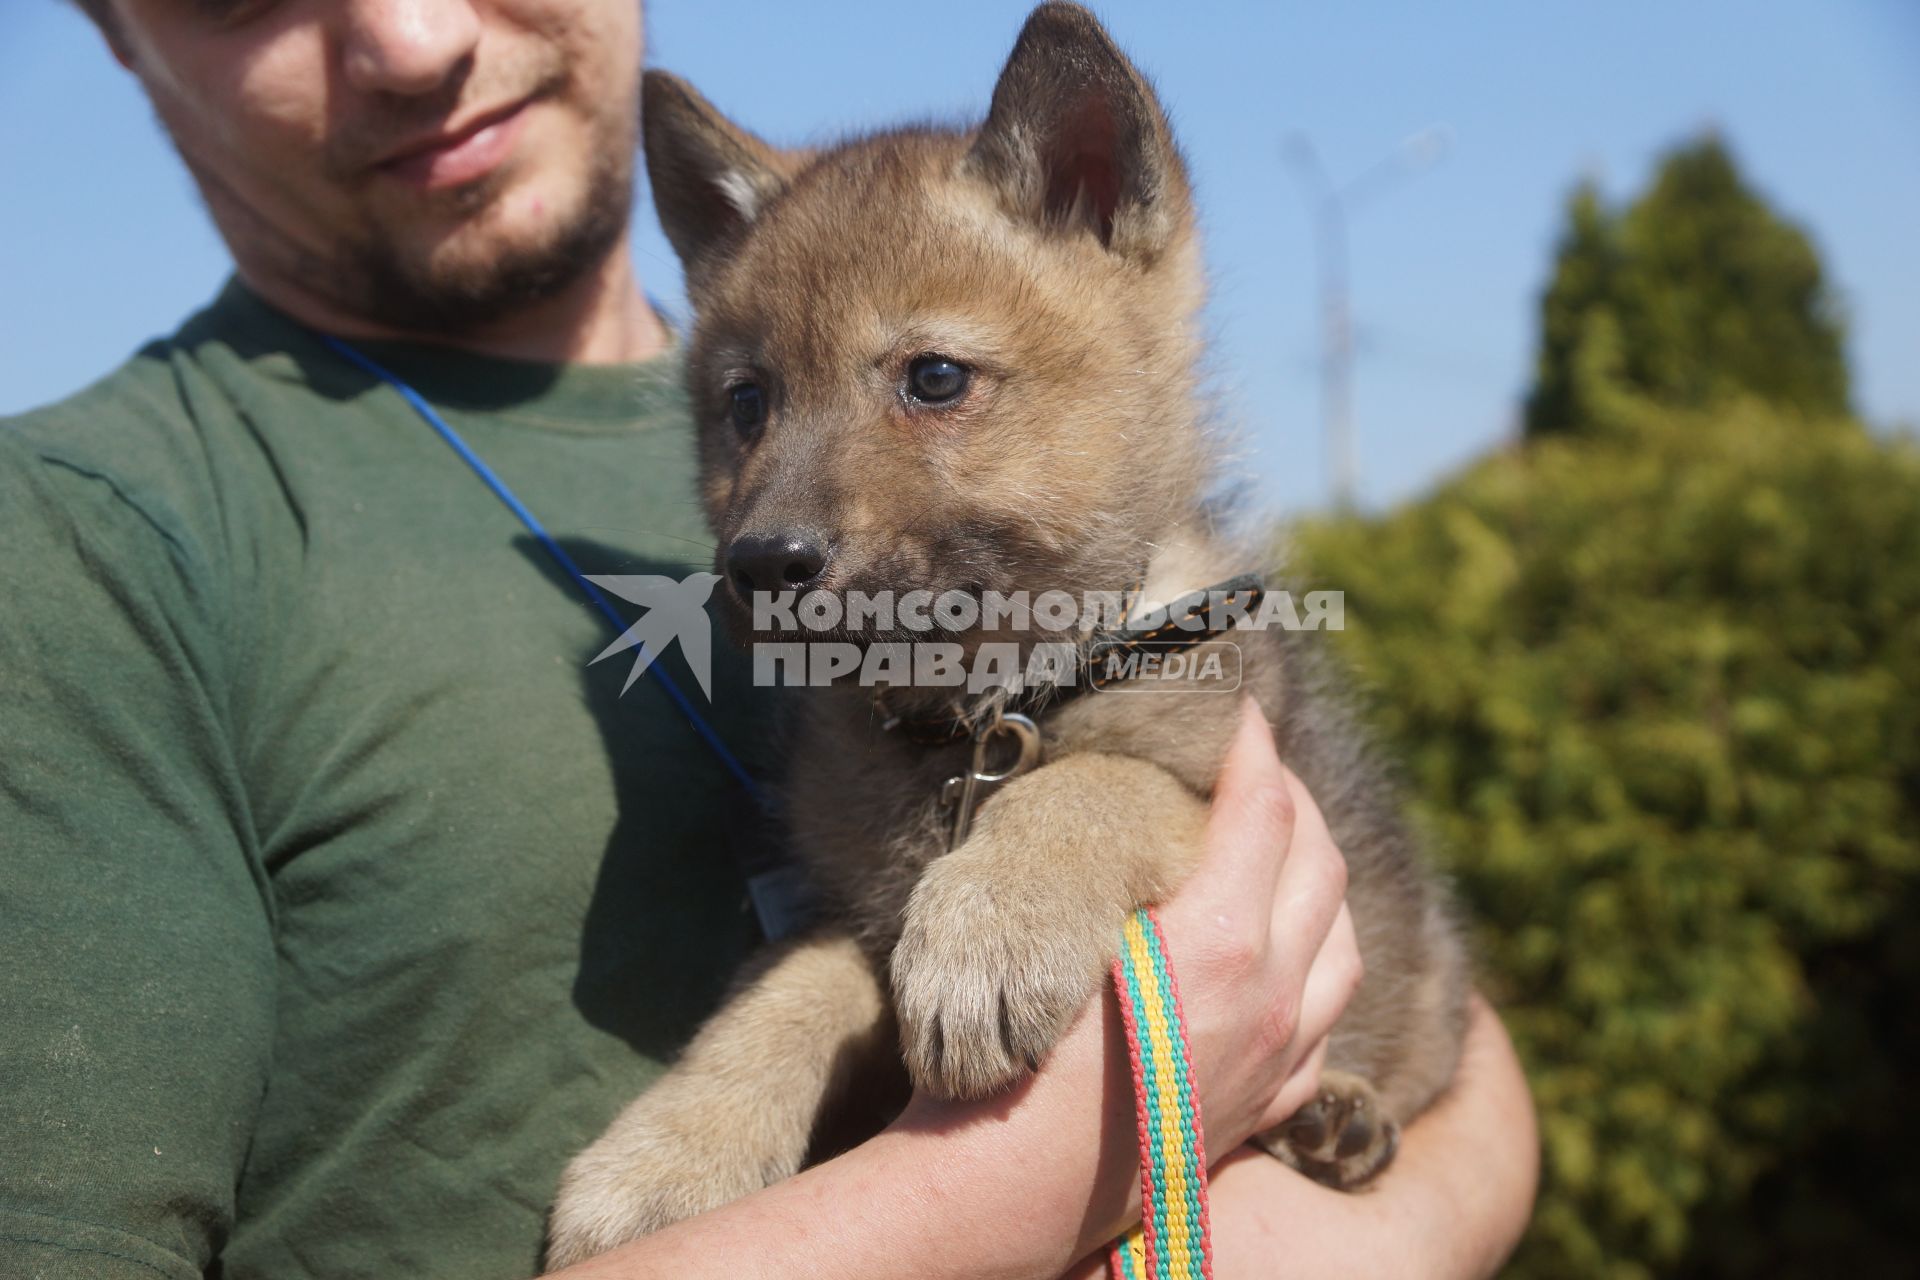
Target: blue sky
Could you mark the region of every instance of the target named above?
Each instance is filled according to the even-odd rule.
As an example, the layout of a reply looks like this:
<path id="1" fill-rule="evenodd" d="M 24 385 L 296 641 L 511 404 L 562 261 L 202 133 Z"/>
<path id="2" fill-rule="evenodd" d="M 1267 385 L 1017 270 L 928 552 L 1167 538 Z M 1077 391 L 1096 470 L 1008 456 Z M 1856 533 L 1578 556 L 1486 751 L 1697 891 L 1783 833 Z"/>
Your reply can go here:
<path id="1" fill-rule="evenodd" d="M 1314 268 L 1309 221 L 1280 143 L 1293 130 L 1307 134 L 1337 179 L 1364 171 L 1419 129 L 1442 123 L 1453 137 L 1444 160 L 1382 192 L 1353 216 L 1353 298 L 1359 338 L 1356 411 L 1361 499 L 1373 507 L 1405 499 L 1510 436 L 1529 373 L 1535 309 L 1569 185 L 1590 173 L 1616 198 L 1640 188 L 1661 149 L 1709 125 L 1729 139 L 1751 180 L 1814 235 L 1847 308 L 1857 403 L 1878 428 L 1920 422 L 1920 7 L 1903 0 L 1504 1 L 1483 3 L 1111 3 L 1097 6 L 1118 39 L 1157 83 L 1194 167 L 1214 280 L 1215 367 L 1229 420 L 1241 430 L 1256 501 L 1278 512 L 1317 506 L 1328 494 L 1317 394 Z M 0 413 L 44 402 L 85 384 L 211 295 L 226 271 L 224 254 L 131 80 L 108 59 L 89 27 L 58 0 L 4 0 L 0 23 Z M 686 75 L 739 120 L 777 142 L 816 140 L 880 121 L 979 114 L 1028 5 L 991 0 L 939 7 L 886 0 L 799 5 L 735 0 L 658 0 L 649 7 L 650 61 Z M 678 268 L 645 207 L 635 256 L 650 292 L 680 307 Z"/>

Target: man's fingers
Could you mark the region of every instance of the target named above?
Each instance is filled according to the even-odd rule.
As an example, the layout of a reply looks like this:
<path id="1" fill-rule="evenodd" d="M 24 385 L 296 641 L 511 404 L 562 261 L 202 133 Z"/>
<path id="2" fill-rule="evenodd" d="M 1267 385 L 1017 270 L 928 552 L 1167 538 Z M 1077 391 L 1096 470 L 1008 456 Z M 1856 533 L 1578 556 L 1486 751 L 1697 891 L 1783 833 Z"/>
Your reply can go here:
<path id="1" fill-rule="evenodd" d="M 1343 902 L 1309 972 L 1303 996 L 1297 1036 L 1304 1043 L 1311 1043 L 1326 1037 L 1342 1014 L 1359 984 L 1364 972 L 1351 913 Z"/>
<path id="2" fill-rule="evenodd" d="M 1328 1037 L 1358 985 L 1363 971 L 1350 911 L 1342 904 L 1309 971 L 1294 1037 L 1295 1044 L 1314 1046 L 1291 1073 L 1261 1119 L 1263 1129 L 1284 1120 L 1314 1096 L 1324 1064 Z"/>
<path id="3" fill-rule="evenodd" d="M 1269 727 L 1256 702 L 1249 697 L 1241 701 L 1239 722 L 1217 782 L 1207 828 L 1208 877 L 1240 902 L 1260 902 L 1270 897 L 1294 834 L 1295 798 L 1277 754 Z"/>
<path id="4" fill-rule="evenodd" d="M 1318 1093 L 1320 1080 L 1325 1068 L 1328 1042 L 1322 1038 L 1292 1071 L 1262 1116 L 1255 1131 L 1260 1134 L 1288 1119 Z"/>
<path id="5" fill-rule="evenodd" d="M 1272 941 L 1276 952 L 1293 960 L 1296 974 L 1319 953 L 1337 914 L 1343 911 L 1347 884 L 1346 862 L 1333 840 L 1322 813 L 1298 778 L 1283 767 L 1281 773 L 1293 817 L 1291 840 L 1280 866 L 1272 897 Z"/>

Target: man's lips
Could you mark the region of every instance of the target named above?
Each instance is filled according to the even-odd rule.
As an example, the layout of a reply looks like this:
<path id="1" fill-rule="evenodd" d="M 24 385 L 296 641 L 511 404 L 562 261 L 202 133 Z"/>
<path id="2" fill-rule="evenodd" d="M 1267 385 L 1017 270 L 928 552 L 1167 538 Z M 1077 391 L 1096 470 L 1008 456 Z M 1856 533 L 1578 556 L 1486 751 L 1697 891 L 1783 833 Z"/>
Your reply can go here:
<path id="1" fill-rule="evenodd" d="M 490 173 L 510 155 L 532 98 L 527 98 L 476 116 L 463 125 L 403 144 L 374 165 L 375 171 L 422 189 L 438 189 L 470 183 Z"/>

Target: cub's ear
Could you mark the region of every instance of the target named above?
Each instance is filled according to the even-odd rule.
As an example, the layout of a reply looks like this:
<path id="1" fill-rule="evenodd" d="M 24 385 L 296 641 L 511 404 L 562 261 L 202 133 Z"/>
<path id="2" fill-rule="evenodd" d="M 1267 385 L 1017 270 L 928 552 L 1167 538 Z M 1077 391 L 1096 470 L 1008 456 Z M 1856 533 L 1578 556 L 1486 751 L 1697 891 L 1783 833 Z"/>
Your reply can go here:
<path id="1" fill-rule="evenodd" d="M 666 235 L 681 259 L 690 285 L 694 288 L 765 206 L 784 189 L 786 172 L 780 152 L 732 123 L 686 82 L 666 72 L 648 71 L 643 80 L 642 121 L 646 163 L 655 205 Z"/>
<path id="2" fill-rule="evenodd" d="M 963 165 L 995 187 L 1009 215 L 1072 231 L 1090 230 L 1114 253 L 1149 264 L 1189 231 L 1193 218 L 1185 169 L 1153 91 L 1090 12 L 1073 3 L 1045 3 L 1034 10 L 1018 38 L 996 86 L 988 116 Z"/>

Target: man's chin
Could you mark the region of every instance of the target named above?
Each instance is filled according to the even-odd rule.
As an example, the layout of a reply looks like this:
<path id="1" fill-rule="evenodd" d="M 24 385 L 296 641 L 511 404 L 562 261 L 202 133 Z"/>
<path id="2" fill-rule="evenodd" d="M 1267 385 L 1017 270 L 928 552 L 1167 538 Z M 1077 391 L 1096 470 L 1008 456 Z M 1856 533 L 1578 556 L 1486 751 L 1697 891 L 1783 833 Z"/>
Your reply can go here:
<path id="1" fill-rule="evenodd" d="M 459 189 L 410 208 L 406 226 L 393 219 L 378 227 L 358 255 L 369 304 L 386 323 L 456 332 L 485 325 L 517 309 L 546 302 L 601 266 L 619 241 L 631 211 L 630 185 L 624 182 L 568 196 L 522 182 L 489 192 L 490 182 Z"/>
<path id="2" fill-rule="evenodd" d="M 457 282 L 484 275 L 490 265 L 539 259 L 557 251 L 569 228 L 582 219 L 586 193 L 553 191 L 550 185 L 493 176 L 443 191 L 416 194 L 409 200 L 387 200 L 373 218 L 369 242 L 385 246 L 393 260 L 410 265 L 424 284 L 439 279 Z"/>

